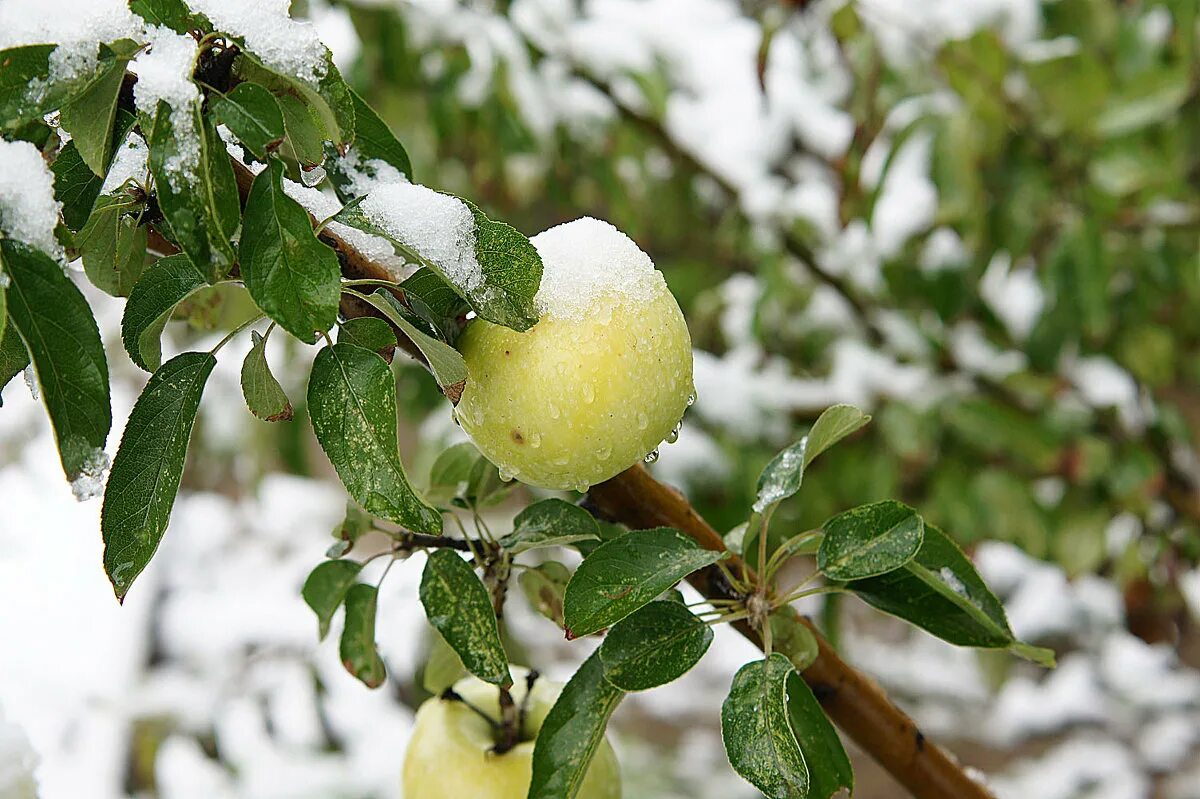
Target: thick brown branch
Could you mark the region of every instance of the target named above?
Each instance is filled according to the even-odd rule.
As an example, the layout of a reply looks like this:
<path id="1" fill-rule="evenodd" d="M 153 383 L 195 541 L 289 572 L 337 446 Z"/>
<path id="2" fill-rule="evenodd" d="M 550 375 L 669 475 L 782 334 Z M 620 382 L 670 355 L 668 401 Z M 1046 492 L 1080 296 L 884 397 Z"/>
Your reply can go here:
<path id="1" fill-rule="evenodd" d="M 801 674 L 834 722 L 913 794 L 921 799 L 991 799 L 992 795 L 984 786 L 972 779 L 948 752 L 925 738 L 913 720 L 893 704 L 875 682 L 842 660 L 807 619 L 799 617 L 813 632 L 819 644 L 818 658 Z M 638 529 L 666 525 L 680 530 L 708 549 L 726 551 L 722 538 L 679 493 L 654 479 L 643 466 L 637 465 L 589 491 L 590 502 L 604 515 Z M 713 599 L 731 598 L 732 591 L 719 570 L 713 566 L 688 578 L 701 594 Z M 744 621 L 734 626 L 758 647 L 764 645 L 757 632 Z M 727 565 L 737 574 L 743 566 L 739 557 L 731 555 Z"/>

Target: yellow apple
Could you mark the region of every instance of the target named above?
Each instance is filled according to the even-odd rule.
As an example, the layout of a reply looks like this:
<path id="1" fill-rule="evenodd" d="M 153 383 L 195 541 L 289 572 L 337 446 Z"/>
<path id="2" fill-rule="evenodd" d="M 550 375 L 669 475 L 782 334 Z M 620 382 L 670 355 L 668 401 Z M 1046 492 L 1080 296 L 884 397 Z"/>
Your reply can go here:
<path id="1" fill-rule="evenodd" d="M 673 434 L 694 392 L 691 342 L 684 318 L 661 273 L 631 239 L 607 223 L 585 217 L 553 228 L 531 239 L 543 259 L 543 279 L 536 299 L 541 317 L 530 330 L 519 332 L 481 320 L 471 322 L 458 342 L 470 374 L 455 417 L 486 457 L 498 466 L 503 476 L 546 488 L 585 490 L 637 463 Z"/>
<path id="2" fill-rule="evenodd" d="M 531 761 L 536 734 L 562 688 L 559 684 L 539 678 L 535 683 L 528 704 L 522 742 L 502 755 L 491 751 L 496 743 L 493 727 L 470 708 L 458 700 L 431 698 L 419 708 L 403 766 L 403 795 L 405 799 L 526 799 L 531 779 Z M 609 742 L 605 739 L 597 749 L 576 799 L 621 799 L 621 788 L 618 764 Z M 453 686 L 456 693 L 494 719 L 499 719 L 498 688 L 470 676 Z M 519 707 L 526 692 L 525 670 L 513 666 L 514 685 L 511 692 Z"/>

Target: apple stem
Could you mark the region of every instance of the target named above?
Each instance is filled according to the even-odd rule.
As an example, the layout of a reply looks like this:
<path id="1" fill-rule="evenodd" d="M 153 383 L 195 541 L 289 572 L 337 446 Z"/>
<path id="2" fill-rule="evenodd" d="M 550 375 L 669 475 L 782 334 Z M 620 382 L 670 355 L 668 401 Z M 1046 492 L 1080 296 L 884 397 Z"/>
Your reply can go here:
<path id="1" fill-rule="evenodd" d="M 520 724 L 518 711 L 509 688 L 501 685 L 499 691 L 499 703 L 501 714 L 501 721 L 499 727 L 500 736 L 493 750 L 497 754 L 503 754 L 509 751 L 519 743 Z"/>
<path id="2" fill-rule="evenodd" d="M 447 688 L 441 695 L 442 700 L 460 702 L 487 722 L 494 731 L 498 731 L 501 725 L 486 712 L 463 697 L 451 688 Z"/>
<path id="3" fill-rule="evenodd" d="M 540 675 L 539 671 L 531 669 L 527 674 L 525 679 L 526 687 L 526 692 L 522 699 L 519 710 L 517 727 L 518 731 L 518 738 L 523 737 L 528 709 L 534 686 Z"/>

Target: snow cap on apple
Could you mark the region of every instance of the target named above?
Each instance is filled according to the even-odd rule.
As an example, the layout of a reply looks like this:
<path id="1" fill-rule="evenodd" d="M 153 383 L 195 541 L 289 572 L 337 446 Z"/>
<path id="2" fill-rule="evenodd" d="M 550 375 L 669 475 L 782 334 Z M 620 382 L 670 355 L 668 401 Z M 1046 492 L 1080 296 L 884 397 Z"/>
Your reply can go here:
<path id="1" fill-rule="evenodd" d="M 606 222 L 585 217 L 547 230 L 531 240 L 541 256 L 544 271 L 536 300 L 541 320 L 524 333 L 477 319 L 468 326 L 459 343 L 470 376 L 456 412 L 457 419 L 482 452 L 500 469 L 502 476 L 545 488 L 581 490 L 610 478 L 656 451 L 662 440 L 672 437 L 694 392 L 691 341 L 682 312 L 652 260 L 630 238 Z"/>

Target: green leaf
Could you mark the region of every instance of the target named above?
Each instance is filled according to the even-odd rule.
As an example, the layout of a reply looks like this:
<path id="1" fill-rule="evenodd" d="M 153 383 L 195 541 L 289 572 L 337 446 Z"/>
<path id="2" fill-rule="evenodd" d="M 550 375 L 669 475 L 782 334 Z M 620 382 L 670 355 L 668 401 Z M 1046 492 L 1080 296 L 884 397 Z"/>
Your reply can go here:
<path id="1" fill-rule="evenodd" d="M 306 580 L 302 589 L 302 596 L 305 602 L 314 612 L 318 619 L 320 639 L 324 639 L 328 632 L 332 617 L 336 611 L 342 604 L 350 587 L 354 585 L 363 564 L 350 560 L 329 560 L 323 562 L 312 570 Z"/>
<path id="2" fill-rule="evenodd" d="M 351 495 L 366 510 L 420 532 L 441 533 L 441 515 L 417 496 L 409 483 L 398 451 L 396 395 L 395 381 L 389 366 L 379 355 L 351 344 L 337 343 L 320 351 L 315 359 L 308 387 L 309 412 L 317 438 Z"/>
<path id="3" fill-rule="evenodd" d="M 337 144 L 350 143 L 355 137 L 355 108 L 351 92 L 327 50 L 322 68 L 324 75 L 315 86 L 295 77 L 276 72 L 263 64 L 240 40 L 243 52 L 235 64 L 235 72 L 239 78 L 263 85 L 275 95 L 284 111 L 286 127 L 288 113 L 285 98 L 290 96 L 302 99 L 304 104 L 312 109 L 311 114 L 319 131 L 319 138 L 329 137 Z M 322 159 L 320 140 L 318 140 L 316 158 L 310 163 L 319 163 Z"/>
<path id="4" fill-rule="evenodd" d="M 324 126 L 320 118 L 306 102 L 294 94 L 281 94 L 277 96 L 277 104 L 281 112 L 286 134 L 286 154 L 303 166 L 319 165 L 323 156 L 323 142 L 326 137 Z"/>
<path id="5" fill-rule="evenodd" d="M 123 600 L 133 581 L 151 560 L 165 531 L 180 482 L 191 432 L 205 385 L 217 361 L 209 352 L 188 352 L 171 359 L 153 374 L 134 406 L 113 463 L 104 498 L 101 519 L 101 528 L 105 546 L 104 565 L 118 599 Z"/>
<path id="6" fill-rule="evenodd" d="M 560 629 L 565 627 L 563 612 L 563 600 L 566 588 L 571 576 L 569 570 L 561 563 L 554 561 L 548 561 L 531 568 L 522 570 L 518 579 L 521 590 L 533 609 L 556 624 Z"/>
<path id="7" fill-rule="evenodd" d="M 320 332 L 328 331 L 336 321 L 340 291 L 340 268 L 335 252 L 316 238 L 309 214 L 300 204 L 285 194 L 282 187 L 284 168 L 281 162 L 273 158 L 270 166 L 256 177 L 246 201 L 243 231 L 239 249 L 241 272 L 247 289 L 256 303 L 270 318 L 302 341 L 314 344 Z"/>
<path id="8" fill-rule="evenodd" d="M 267 338 L 252 330 L 252 346 L 243 363 L 241 371 L 241 385 L 246 403 L 253 415 L 267 422 L 288 421 L 293 418 L 293 408 L 277 379 L 273 375 L 267 362 L 265 350 Z"/>
<path id="9" fill-rule="evenodd" d="M 430 630 L 430 651 L 423 669 L 421 684 L 427 692 L 438 697 L 465 675 L 467 671 L 461 659 L 454 650 L 436 630 Z"/>
<path id="10" fill-rule="evenodd" d="M 179 254 L 160 259 L 149 267 L 131 291 L 122 318 L 122 337 L 125 348 L 132 361 L 141 368 L 153 372 L 161 363 L 161 334 L 174 308 L 192 293 L 206 285 L 205 277 L 186 255 Z"/>
<path id="11" fill-rule="evenodd" d="M 61 108 L 60 124 L 70 134 L 82 159 L 98 177 L 106 174 L 112 155 L 112 132 L 116 114 L 118 97 L 129 61 L 140 48 L 128 39 L 114 44 L 112 51 L 102 45 L 101 52 L 108 51 L 102 59 L 100 68 L 92 79 Z"/>
<path id="12" fill-rule="evenodd" d="M 816 457 L 843 438 L 859 429 L 869 421 L 870 417 L 851 405 L 834 405 L 824 411 L 804 438 L 783 450 L 771 460 L 760 475 L 757 486 L 757 498 L 753 509 L 759 513 L 793 495 L 799 491 L 805 470 Z"/>
<path id="13" fill-rule="evenodd" d="M 471 442 L 461 442 L 449 447 L 439 454 L 430 470 L 429 491 L 429 499 L 440 504 L 456 504 L 468 508 L 475 498 L 468 493 L 472 473 L 477 463 L 482 460 L 482 456 Z"/>
<path id="14" fill-rule="evenodd" d="M 97 200 L 89 218 L 76 237 L 75 242 L 80 254 L 86 274 L 94 285 L 112 296 L 127 296 L 141 275 L 146 257 L 148 231 L 128 212 L 137 210 L 140 206 L 124 198 L 105 195 Z"/>
<path id="15" fill-rule="evenodd" d="M 176 244 L 208 278 L 209 282 L 215 282 L 225 275 L 235 260 L 231 239 L 241 216 L 235 177 L 225 148 L 210 120 L 201 113 L 198 102 L 191 110 L 194 130 L 183 135 L 197 137 L 200 146 L 198 163 L 189 163 L 191 146 L 181 140 L 173 125 L 170 105 L 160 100 L 155 116 L 149 143 L 149 167 L 154 180 L 156 196 L 167 230 Z"/>
<path id="16" fill-rule="evenodd" d="M 61 460 L 67 479 L 73 481 L 94 462 L 97 450 L 103 450 L 111 425 L 110 391 L 107 364 L 97 325 L 87 301 L 57 263 L 44 253 L 11 239 L 1 239 L 0 244 L 0 261 L 10 281 L 5 293 L 9 317 L 24 343 L 36 373 L 42 396 L 54 429 Z"/>
<path id="17" fill-rule="evenodd" d="M 819 654 L 819 644 L 811 629 L 804 623 L 796 612 L 791 607 L 781 607 L 772 612 L 768 618 L 774 650 L 786 656 L 798 671 L 803 671 L 815 661 Z"/>
<path id="18" fill-rule="evenodd" d="M 563 545 L 579 541 L 599 539 L 599 529 L 594 517 L 581 507 L 557 498 L 550 498 L 531 504 L 519 513 L 514 520 L 514 531 L 500 539 L 499 544 L 513 555 L 537 548 Z"/>
<path id="19" fill-rule="evenodd" d="M 212 114 L 217 122 L 225 124 L 238 140 L 259 160 L 266 161 L 269 152 L 275 148 L 285 136 L 284 118 L 276 98 L 262 85 L 247 82 L 237 85 L 232 91 L 211 101 Z"/>
<path id="20" fill-rule="evenodd" d="M 382 288 L 371 295 L 363 295 L 364 300 L 381 312 L 411 340 L 425 357 L 440 388 L 452 404 L 457 404 L 465 387 L 468 376 L 465 361 L 460 353 L 449 345 L 425 333 L 405 317 L 405 310 L 391 293 Z"/>
<path id="21" fill-rule="evenodd" d="M 29 364 L 29 356 L 19 335 L 12 324 L 7 324 L 0 336 L 0 391 L 2 391 L 15 376 L 23 371 Z M 0 292 L 1 297 L 4 292 Z"/>
<path id="22" fill-rule="evenodd" d="M 803 755 L 809 776 L 808 799 L 828 799 L 844 787 L 852 795 L 854 787 L 853 769 L 836 731 L 812 691 L 796 671 L 787 676 L 788 713 L 792 731 Z"/>
<path id="23" fill-rule="evenodd" d="M 737 773 L 761 791 L 769 799 L 805 799 L 809 796 L 810 782 L 809 770 L 789 720 L 788 681 L 796 673 L 787 658 L 775 652 L 764 660 L 751 662 L 742 667 L 735 676 L 730 692 L 723 704 L 721 714 L 722 734 L 729 761 Z"/>
<path id="24" fill-rule="evenodd" d="M 378 593 L 376 586 L 358 583 L 350 587 L 345 596 L 345 623 L 339 646 L 339 654 L 345 668 L 369 688 L 378 688 L 386 678 L 386 669 L 375 645 L 375 627 Z"/>
<path id="25" fill-rule="evenodd" d="M 412 167 L 406 151 L 388 127 L 373 109 L 356 93 L 351 90 L 350 94 L 354 110 L 355 133 L 353 146 L 343 157 L 339 157 L 336 147 L 326 146 L 327 163 L 332 184 L 343 202 L 354 200 L 353 186 L 358 183 L 357 176 L 362 175 L 372 178 L 376 178 L 377 170 L 370 162 L 379 161 L 390 165 L 411 180 L 412 176 Z"/>
<path id="26" fill-rule="evenodd" d="M 568 682 L 544 721 L 537 738 L 532 758 L 532 777 L 527 799 L 567 799 L 576 795 L 584 781 L 589 765 L 603 740 L 607 722 L 625 694 L 605 680 L 598 653 L 593 653 L 579 668 Z"/>
<path id="27" fill-rule="evenodd" d="M 673 601 L 655 601 L 643 607 L 612 627 L 599 650 L 605 679 L 616 687 L 626 691 L 647 690 L 676 680 L 698 663 L 712 642 L 713 634 L 711 628 L 680 603 Z"/>
<path id="28" fill-rule="evenodd" d="M 327 556 L 335 558 L 345 554 L 356 544 L 359 539 L 374 529 L 373 519 L 369 514 L 352 501 L 347 501 L 345 515 L 342 521 L 333 531 L 332 535 L 337 541 L 330 550 L 341 550 L 332 555 L 327 552 Z"/>
<path id="29" fill-rule="evenodd" d="M 437 549 L 429 554 L 420 585 L 420 598 L 430 622 L 457 653 L 469 671 L 486 682 L 505 687 L 512 685 L 507 656 L 501 642 L 496 618 L 488 592 L 471 566 L 451 549 Z"/>
<path id="30" fill-rule="evenodd" d="M 878 609 L 908 621 L 955 645 L 989 648 L 1012 648 L 1016 642 L 1009 627 L 1003 607 L 956 544 L 936 527 L 925 523 L 923 544 L 915 557 L 902 568 L 885 574 L 848 583 L 847 588 Z M 1022 645 L 1013 651 L 1023 657 L 1045 660 L 1044 651 Z"/>
<path id="31" fill-rule="evenodd" d="M 66 143 L 50 167 L 54 177 L 54 193 L 57 200 L 62 203 L 62 217 L 70 230 L 79 231 L 87 222 L 105 180 L 93 172 L 84 162 L 74 141 Z M 136 122 L 136 117 L 127 111 L 118 109 L 113 132 L 109 163 L 104 166 L 106 171 L 118 147 L 124 146 L 129 132 Z"/>
<path id="32" fill-rule="evenodd" d="M 0 51 L 0 128 L 9 129 L 16 128 L 30 120 L 39 118 L 60 106 L 92 78 L 92 73 L 87 72 L 67 79 L 50 81 L 50 61 L 57 44 L 33 44 Z"/>
<path id="33" fill-rule="evenodd" d="M 451 286 L 436 273 L 427 267 L 421 267 L 399 285 L 405 293 L 405 299 L 415 314 L 423 320 L 447 342 L 453 345 L 462 329 L 462 318 L 470 311 L 470 307 L 455 291 Z"/>
<path id="34" fill-rule="evenodd" d="M 841 581 L 865 578 L 883 574 L 901 567 L 916 555 L 923 541 L 924 525 L 920 516 L 911 508 L 899 502 L 888 500 L 858 507 L 835 516 L 822 525 L 825 534 L 818 553 L 818 568 L 830 579 Z"/>
<path id="35" fill-rule="evenodd" d="M 177 33 L 186 33 L 197 26 L 196 16 L 190 10 L 183 0 L 130 0 L 129 5 L 132 11 L 150 24 L 165 26 L 173 30 Z"/>
<path id="36" fill-rule="evenodd" d="M 371 316 L 365 316 L 349 319 L 339 323 L 337 340 L 377 352 L 397 345 L 397 338 L 392 326 L 382 319 Z"/>
<path id="37" fill-rule="evenodd" d="M 694 540 L 671 528 L 656 528 L 651 530 L 635 531 L 603 544 L 582 562 L 569 583 L 564 600 L 564 612 L 569 638 L 581 637 L 614 624 L 657 597 L 687 575 L 720 559 L 723 553 L 702 548 Z"/>

